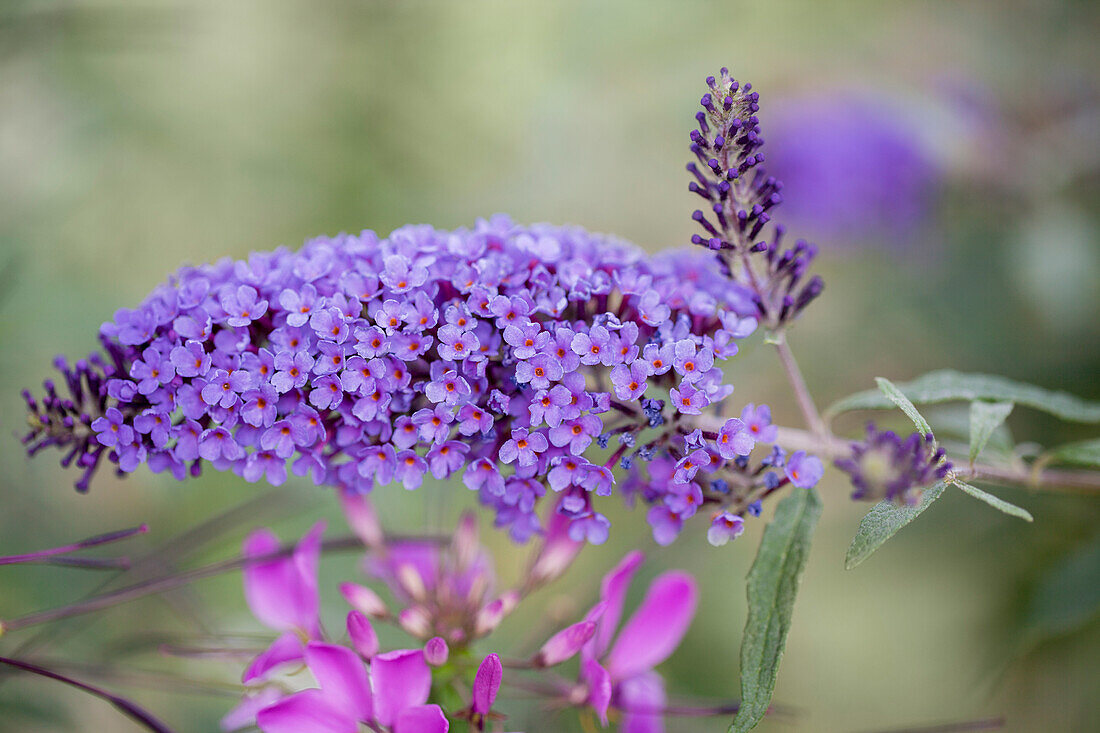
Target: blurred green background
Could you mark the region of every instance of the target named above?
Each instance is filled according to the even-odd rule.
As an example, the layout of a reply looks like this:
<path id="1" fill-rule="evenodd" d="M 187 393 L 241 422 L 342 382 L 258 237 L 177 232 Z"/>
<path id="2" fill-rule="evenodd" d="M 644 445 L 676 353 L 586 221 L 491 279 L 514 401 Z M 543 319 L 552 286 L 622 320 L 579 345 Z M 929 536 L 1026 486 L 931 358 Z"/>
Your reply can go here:
<path id="1" fill-rule="evenodd" d="M 872 200 L 865 221 L 886 217 L 887 227 L 831 226 L 820 211 L 791 220 L 792 234 L 818 241 L 827 289 L 790 338 L 820 404 L 869 385 L 876 374 L 902 380 L 942 366 L 992 372 L 1100 399 L 1100 7 L 1091 2 L 839 3 L 468 2 L 7 0 L 0 4 L 0 379 L 0 554 L 24 552 L 145 521 L 152 531 L 124 548 L 134 558 L 264 490 L 213 472 L 183 485 L 143 471 L 123 482 L 101 475 L 89 496 L 77 496 L 54 454 L 28 462 L 17 441 L 25 419 L 18 389 L 38 386 L 56 352 L 79 356 L 95 346 L 95 329 L 119 307 L 133 305 L 178 265 L 299 243 L 315 234 L 425 222 L 449 229 L 501 210 L 524 222 L 573 223 L 620 234 L 653 251 L 687 242 L 695 203 L 686 189 L 687 134 L 706 76 L 724 65 L 762 92 L 762 127 L 783 111 L 824 146 L 841 145 L 835 123 L 813 122 L 813 104 L 854 95 L 890 111 L 920 161 L 915 215 L 890 221 L 892 203 Z M 848 502 L 844 480 L 830 473 L 822 488 L 827 501 L 775 695 L 785 712 L 760 728 L 781 731 L 883 730 L 1005 716 L 1007 730 L 1095 730 L 1100 716 L 1100 626 L 1089 609 L 1074 615 L 1072 604 L 1100 584 L 1095 547 L 1100 508 L 1096 498 L 1001 491 L 1037 518 L 1028 526 L 963 496 L 948 496 L 859 569 L 843 570 L 844 551 L 866 506 Z M 34 658 L 82 662 L 68 670 L 130 694 L 182 730 L 211 730 L 234 698 L 224 690 L 235 671 L 215 661 L 178 663 L 155 655 L 155 633 L 260 632 L 243 605 L 238 576 L 226 576 L 170 597 L 133 603 L 81 623 L 46 627 Z M 696 530 L 665 551 L 655 549 L 641 513 L 615 510 L 611 543 L 587 551 L 572 574 L 506 622 L 498 639 L 529 643 L 553 621 L 574 619 L 595 599 L 597 580 L 630 546 L 651 549 L 644 580 L 669 566 L 694 569 L 703 583 L 700 615 L 680 651 L 664 666 L 673 694 L 691 699 L 735 699 L 744 587 L 762 523 L 719 551 Z M 0 679 L 0 731 L 132 730 L 107 705 L 39 678 Z M 157 555 L 157 571 L 231 555 L 249 528 L 267 522 L 289 539 L 322 515 L 343 532 L 332 497 L 297 483 L 276 499 L 259 501 L 192 550 L 186 540 Z M 92 571 L 0 567 L 0 619 L 71 601 L 106 580 Z M 378 503 L 393 528 L 448 527 L 472 495 L 453 485 L 378 492 Z M 769 401 L 781 423 L 798 421 L 772 353 L 754 341 L 729 366 L 737 403 Z M 1049 444 L 1091 436 L 1088 429 L 1058 425 L 1021 408 L 1008 421 L 1017 438 Z M 1069 592 L 1050 601 L 1064 619 L 1033 612 L 1042 582 L 1073 551 L 1086 553 Z M 511 730 L 575 730 L 574 716 L 506 700 Z M 523 564 L 504 537 L 486 531 L 505 581 L 516 578 Z M 888 156 L 861 177 L 863 188 L 895 191 L 898 166 Z M 358 571 L 346 555 L 323 565 L 325 592 Z M 669 731 L 724 730 L 723 722 L 674 720 Z M 159 670 L 172 679 L 112 677 L 127 667 Z M 0 653 L 13 654 L 32 629 L 0 639 Z M 182 674 L 211 683 L 208 695 L 173 680 Z M 769 137 L 768 160 L 783 166 L 783 147 Z M 836 425 L 855 435 L 864 415 Z M 338 624 L 340 603 L 332 602 L 326 619 Z M 858 215 L 861 193 L 843 196 Z M 843 181 L 818 183 L 817 194 Z"/>

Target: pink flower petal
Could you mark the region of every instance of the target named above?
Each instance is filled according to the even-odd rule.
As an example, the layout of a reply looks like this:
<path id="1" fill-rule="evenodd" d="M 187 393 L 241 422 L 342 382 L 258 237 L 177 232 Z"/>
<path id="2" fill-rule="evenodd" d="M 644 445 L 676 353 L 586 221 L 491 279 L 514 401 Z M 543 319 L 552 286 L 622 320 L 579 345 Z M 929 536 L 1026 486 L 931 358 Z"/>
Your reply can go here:
<path id="1" fill-rule="evenodd" d="M 266 676 L 269 671 L 282 664 L 303 660 L 304 647 L 300 639 L 295 632 L 286 632 L 278 638 L 263 652 L 252 661 L 242 676 L 242 682 L 246 684 Z"/>
<path id="2" fill-rule="evenodd" d="M 548 667 L 562 663 L 577 654 L 585 643 L 589 641 L 595 633 L 597 622 L 592 620 L 586 620 L 568 627 L 554 634 L 542 647 L 536 656 L 535 663 L 540 666 Z"/>
<path id="3" fill-rule="evenodd" d="M 662 712 L 666 704 L 666 699 L 663 680 L 659 675 L 653 672 L 648 672 L 622 681 L 618 686 L 618 704 L 623 711 L 620 733 L 664 733 L 663 716 Z"/>
<path id="4" fill-rule="evenodd" d="M 666 659 L 676 649 L 694 617 L 697 603 L 697 587 L 693 578 L 686 573 L 675 571 L 665 573 L 654 580 L 640 606 L 623 628 L 606 660 L 606 666 L 613 680 L 621 680 L 649 670 Z"/>
<path id="5" fill-rule="evenodd" d="M 263 733 L 358 733 L 358 723 L 351 717 L 330 705 L 321 690 L 309 689 L 294 694 L 259 712 L 257 716 L 257 724 Z"/>
<path id="6" fill-rule="evenodd" d="M 434 704 L 407 708 L 399 714 L 393 728 L 394 733 L 446 733 L 449 729 L 449 722 L 439 706 Z"/>
<path id="7" fill-rule="evenodd" d="M 613 636 L 621 618 L 625 596 L 634 574 L 644 559 L 644 554 L 638 551 L 632 551 L 627 554 L 614 569 L 603 577 L 600 598 L 606 605 L 591 645 L 588 649 L 589 656 L 598 658 L 604 654 Z"/>
<path id="8" fill-rule="evenodd" d="M 234 731 L 255 726 L 257 713 L 261 710 L 271 706 L 284 697 L 284 692 L 273 687 L 266 687 L 253 695 L 246 695 L 239 704 L 223 717 L 220 722 L 220 726 L 223 731 Z"/>
<path id="9" fill-rule="evenodd" d="M 279 630 L 299 630 L 313 638 L 320 637 L 318 614 L 317 569 L 324 523 L 319 521 L 299 543 L 291 557 L 267 560 L 245 564 L 243 571 L 246 599 L 255 617 L 267 626 Z M 262 556 L 278 550 L 280 546 L 279 540 L 270 530 L 260 529 L 249 535 L 243 546 L 243 554 L 247 557 Z"/>
<path id="10" fill-rule="evenodd" d="M 371 663 L 371 680 L 374 691 L 375 716 L 378 722 L 386 726 L 393 725 L 399 713 L 406 708 L 426 704 L 430 693 L 431 671 L 425 661 L 422 650 L 400 650 L 389 652 L 375 656 Z"/>
<path id="11" fill-rule="evenodd" d="M 602 725 L 606 727 L 608 723 L 607 712 L 611 700 L 612 690 L 610 675 L 595 659 L 589 659 L 582 663 L 582 677 L 588 686 L 589 690 L 588 703 L 597 713 Z"/>
<path id="12" fill-rule="evenodd" d="M 485 714 L 490 711 L 501 684 L 503 670 L 501 660 L 497 654 L 493 653 L 485 658 L 476 673 L 472 696 L 472 710 L 476 713 Z"/>
<path id="13" fill-rule="evenodd" d="M 327 701 L 358 721 L 367 721 L 372 719 L 372 699 L 370 686 L 365 665 L 356 653 L 346 647 L 312 641 L 305 650 L 305 658 L 310 671 L 321 687 Z"/>
<path id="14" fill-rule="evenodd" d="M 340 491 L 340 497 L 345 516 L 349 526 L 367 547 L 380 547 L 384 539 L 383 532 L 377 514 L 369 500 L 364 495 L 347 491 Z"/>

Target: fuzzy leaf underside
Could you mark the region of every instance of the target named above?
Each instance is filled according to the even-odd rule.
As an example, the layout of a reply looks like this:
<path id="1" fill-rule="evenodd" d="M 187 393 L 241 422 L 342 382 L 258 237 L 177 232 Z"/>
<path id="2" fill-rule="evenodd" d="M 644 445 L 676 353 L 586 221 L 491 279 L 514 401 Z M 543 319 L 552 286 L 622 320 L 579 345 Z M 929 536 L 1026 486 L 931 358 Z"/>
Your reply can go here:
<path id="1" fill-rule="evenodd" d="M 847 553 L 845 567 L 850 570 L 862 563 L 884 543 L 928 508 L 944 491 L 947 484 L 940 482 L 922 492 L 921 501 L 916 506 L 900 506 L 891 501 L 882 501 L 874 507 L 861 519 L 859 527 Z"/>
<path id="2" fill-rule="evenodd" d="M 739 733 L 754 728 L 767 713 L 778 674 L 778 669 L 789 629 L 800 578 L 806 563 L 815 526 L 823 506 L 815 489 L 795 490 L 777 506 L 775 517 L 766 529 L 747 581 L 748 615 L 741 647 L 741 698 L 739 711 L 729 728 L 729 733 Z"/>

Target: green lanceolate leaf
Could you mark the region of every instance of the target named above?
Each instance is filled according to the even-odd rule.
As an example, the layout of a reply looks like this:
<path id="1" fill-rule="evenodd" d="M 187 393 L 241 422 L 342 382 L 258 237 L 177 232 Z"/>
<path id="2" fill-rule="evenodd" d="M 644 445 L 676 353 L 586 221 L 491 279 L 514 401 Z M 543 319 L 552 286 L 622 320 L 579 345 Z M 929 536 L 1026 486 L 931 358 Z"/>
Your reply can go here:
<path id="1" fill-rule="evenodd" d="M 970 436 L 969 459 L 972 464 L 984 448 L 995 431 L 1003 424 L 1014 408 L 1014 402 L 995 402 L 975 401 L 970 404 Z"/>
<path id="2" fill-rule="evenodd" d="M 1006 514 L 1018 517 L 1029 522 L 1033 522 L 1033 516 L 1025 510 L 984 491 L 959 480 L 956 479 L 951 482 L 965 492 L 999 510 Z"/>
<path id="3" fill-rule="evenodd" d="M 1100 467 L 1100 439 L 1064 445 L 1051 450 L 1044 456 L 1044 460 L 1053 460 L 1059 462 L 1087 466 Z"/>
<path id="4" fill-rule="evenodd" d="M 953 370 L 938 370 L 921 376 L 909 382 L 896 385 L 914 404 L 929 404 L 960 400 L 1010 401 L 1046 412 L 1067 421 L 1091 423 L 1100 423 L 1100 403 L 1087 401 L 1070 394 L 1051 390 L 993 375 L 961 373 Z M 842 399 L 828 408 L 826 415 L 831 416 L 856 409 L 889 409 L 893 402 L 875 390 L 867 390 Z"/>
<path id="5" fill-rule="evenodd" d="M 1093 539 L 1056 561 L 1044 571 L 1031 595 L 1024 621 L 1025 631 L 1041 639 L 1049 636 L 1071 632 L 1090 620 L 1100 611 L 1100 533 Z"/>
<path id="6" fill-rule="evenodd" d="M 845 567 L 850 570 L 864 561 L 892 536 L 926 510 L 944 491 L 946 484 L 939 482 L 923 492 L 920 502 L 914 506 L 900 506 L 890 501 L 882 501 L 863 517 L 847 553 Z"/>
<path id="7" fill-rule="evenodd" d="M 755 560 L 747 579 L 748 615 L 741 648 L 741 700 L 739 710 L 729 729 L 730 733 L 747 731 L 755 727 L 767 712 L 775 685 L 801 575 L 806 563 L 815 526 L 823 506 L 815 489 L 795 490 L 777 506 L 775 517 L 766 529 Z"/>
<path id="8" fill-rule="evenodd" d="M 877 377 L 876 382 L 880 390 L 890 401 L 904 412 L 912 421 L 922 435 L 927 435 L 933 432 L 925 419 L 919 412 L 913 404 L 897 386 L 885 378 Z"/>

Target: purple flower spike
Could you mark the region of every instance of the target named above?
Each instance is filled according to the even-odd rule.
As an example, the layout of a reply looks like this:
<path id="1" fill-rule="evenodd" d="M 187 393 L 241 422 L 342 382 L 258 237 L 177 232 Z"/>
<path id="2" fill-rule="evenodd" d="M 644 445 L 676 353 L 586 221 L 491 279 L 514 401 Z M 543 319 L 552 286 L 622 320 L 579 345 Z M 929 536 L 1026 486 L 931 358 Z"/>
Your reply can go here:
<path id="1" fill-rule="evenodd" d="M 284 482 L 290 473 L 359 494 L 398 480 L 407 488 L 418 487 L 427 473 L 442 480 L 458 472 L 517 543 L 545 532 L 542 496 L 557 489 L 572 503 L 562 511 L 572 541 L 603 542 L 611 522 L 589 497 L 608 497 L 622 488 L 616 471 L 678 450 L 679 415 L 695 415 L 730 394 L 720 367 L 761 319 L 752 295 L 700 251 L 649 256 L 627 243 L 574 228 L 518 225 L 497 216 L 467 230 L 444 232 L 425 227 L 404 227 L 383 238 L 371 232 L 310 240 L 300 251 L 255 252 L 246 260 L 183 269 L 133 310 L 121 310 L 99 332 L 105 355 L 58 365 L 70 395 L 61 395 L 51 381 L 40 399 L 29 396 L 28 452 L 60 447 L 64 463 L 81 469 L 76 485 L 85 490 L 98 467 L 110 462 L 126 474 L 144 463 L 184 480 L 209 466 L 253 481 Z M 664 490 L 623 493 L 667 510 Z M 665 523 L 671 540 L 688 510 Z M 705 472 L 744 469 L 718 461 Z M 657 430 L 649 445 L 636 444 L 646 429 Z M 594 454 L 616 440 L 611 459 Z M 673 399 L 645 399 L 650 390 Z"/>
<path id="2" fill-rule="evenodd" d="M 697 160 L 686 167 L 693 177 L 687 188 L 706 201 L 705 209 L 696 209 L 691 216 L 702 231 L 692 236 L 692 242 L 716 253 L 719 265 L 729 277 L 731 288 L 745 291 L 744 306 L 740 315 L 758 317 L 777 328 L 793 320 L 823 289 L 822 278 L 805 276 L 817 250 L 804 242 L 797 242 L 794 247 L 780 252 L 783 227 L 775 225 L 771 242 L 758 239 L 772 219 L 774 208 L 783 201 L 782 183 L 763 169 L 764 155 L 760 150 L 764 143 L 758 120 L 759 96 L 748 84 L 741 85 L 723 69 L 701 101 L 703 110 L 695 115 L 700 127 L 691 131 L 691 151 Z M 756 267 L 739 267 L 741 259 L 749 265 L 755 255 Z"/>

